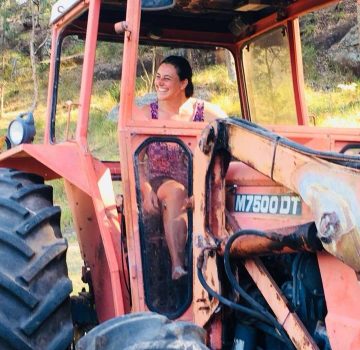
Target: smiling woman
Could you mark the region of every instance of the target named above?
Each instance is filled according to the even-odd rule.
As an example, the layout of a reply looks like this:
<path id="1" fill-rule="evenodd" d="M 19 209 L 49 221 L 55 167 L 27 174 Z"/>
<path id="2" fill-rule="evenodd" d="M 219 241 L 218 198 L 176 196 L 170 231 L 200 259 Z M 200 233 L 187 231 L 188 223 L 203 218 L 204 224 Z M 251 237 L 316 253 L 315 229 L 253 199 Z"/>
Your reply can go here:
<path id="1" fill-rule="evenodd" d="M 226 113 L 219 107 L 208 102 L 193 98 L 194 88 L 192 80 L 192 69 L 189 63 L 184 57 L 178 56 L 167 56 L 160 64 L 156 74 L 154 83 L 157 97 L 156 101 L 139 109 L 138 113 L 136 113 L 136 118 L 143 119 L 159 119 L 170 120 L 193 121 L 211 121 L 216 118 L 226 117 Z"/>

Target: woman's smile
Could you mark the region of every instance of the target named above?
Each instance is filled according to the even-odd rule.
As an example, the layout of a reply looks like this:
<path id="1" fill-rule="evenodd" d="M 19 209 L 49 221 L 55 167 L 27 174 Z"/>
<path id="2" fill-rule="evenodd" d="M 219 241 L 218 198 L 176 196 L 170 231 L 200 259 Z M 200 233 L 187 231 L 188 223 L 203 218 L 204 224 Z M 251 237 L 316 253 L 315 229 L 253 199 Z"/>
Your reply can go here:
<path id="1" fill-rule="evenodd" d="M 176 70 L 174 66 L 170 64 L 162 64 L 159 68 L 156 75 L 155 82 L 155 86 L 158 96 L 159 100 L 171 99 L 175 98 L 178 99 L 180 93 L 183 93 L 185 87 L 187 82 L 181 82 L 179 78 Z"/>

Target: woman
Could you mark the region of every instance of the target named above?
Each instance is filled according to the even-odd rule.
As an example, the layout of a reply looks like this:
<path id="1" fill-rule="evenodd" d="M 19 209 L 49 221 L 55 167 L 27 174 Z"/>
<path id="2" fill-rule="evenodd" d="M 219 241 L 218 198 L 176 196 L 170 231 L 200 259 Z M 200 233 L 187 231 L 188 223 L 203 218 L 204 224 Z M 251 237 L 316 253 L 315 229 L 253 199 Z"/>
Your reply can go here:
<path id="1" fill-rule="evenodd" d="M 172 264 L 172 279 L 176 280 L 187 274 L 184 264 L 185 260 L 184 256 L 187 237 L 187 216 L 186 211 L 187 201 L 187 157 L 181 147 L 176 142 L 156 142 L 149 145 L 144 153 L 139 156 L 143 159 L 139 164 L 146 164 L 146 168 L 141 171 L 147 181 L 141 181 L 141 189 L 143 200 L 143 208 L 146 213 L 154 213 L 160 210 L 162 215 L 166 241 L 168 246 Z M 162 61 L 157 71 L 155 79 L 155 87 L 157 95 L 157 100 L 149 105 L 145 106 L 138 111 L 137 117 L 142 119 L 175 120 L 200 122 L 213 120 L 227 115 L 220 108 L 207 102 L 199 100 L 193 98 L 192 68 L 185 58 L 178 56 L 169 56 Z"/>
<path id="2" fill-rule="evenodd" d="M 217 118 L 222 118 L 228 116 L 219 107 L 208 102 L 193 98 L 194 87 L 192 81 L 192 70 L 190 64 L 184 57 L 178 56 L 169 56 L 160 63 L 154 82 L 158 100 L 139 109 L 135 115 L 136 119 L 148 119 L 194 121 L 203 121 L 210 122 Z"/>

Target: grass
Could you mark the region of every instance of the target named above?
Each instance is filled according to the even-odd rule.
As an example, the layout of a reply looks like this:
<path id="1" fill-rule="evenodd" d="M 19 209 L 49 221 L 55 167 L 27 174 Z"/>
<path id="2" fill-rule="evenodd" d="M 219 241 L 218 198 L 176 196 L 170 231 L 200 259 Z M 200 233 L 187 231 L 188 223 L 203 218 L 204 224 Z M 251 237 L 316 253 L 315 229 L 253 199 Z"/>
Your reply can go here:
<path id="1" fill-rule="evenodd" d="M 66 257 L 69 277 L 72 281 L 73 287 L 72 295 L 78 295 L 84 288 L 88 291 L 88 285 L 82 282 L 81 277 L 83 262 L 81 255 L 80 250 L 75 234 L 68 236 L 65 235 L 68 241 L 67 259 Z"/>
<path id="2" fill-rule="evenodd" d="M 344 88 L 337 87 L 328 91 L 320 90 L 315 90 L 309 87 L 306 88 L 306 103 L 307 101 L 309 115 L 313 117 L 317 126 L 332 127 L 360 127 L 360 81 L 356 81 L 352 86 L 349 84 L 344 84 Z"/>
<path id="3" fill-rule="evenodd" d="M 214 65 L 201 71 L 195 72 L 193 80 L 195 88 L 195 95 L 201 96 L 201 91 L 210 91 L 209 95 L 203 97 L 210 102 L 218 105 L 230 116 L 240 116 L 240 107 L 238 95 L 237 82 L 233 80 L 231 80 L 228 72 L 225 66 L 221 65 Z"/>

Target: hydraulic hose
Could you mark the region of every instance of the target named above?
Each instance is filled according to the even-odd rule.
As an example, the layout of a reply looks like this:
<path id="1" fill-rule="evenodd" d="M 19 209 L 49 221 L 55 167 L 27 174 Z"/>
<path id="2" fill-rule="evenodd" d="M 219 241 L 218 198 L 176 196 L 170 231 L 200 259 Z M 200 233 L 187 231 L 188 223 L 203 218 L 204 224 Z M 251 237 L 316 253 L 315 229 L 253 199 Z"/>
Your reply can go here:
<path id="1" fill-rule="evenodd" d="M 293 349 L 293 344 L 289 339 L 282 325 L 278 322 L 274 316 L 270 313 L 260 304 L 249 295 L 244 289 L 240 287 L 231 269 L 230 262 L 230 250 L 233 243 L 238 237 L 246 235 L 251 235 L 256 236 L 267 237 L 266 233 L 258 230 L 242 230 L 235 233 L 230 237 L 225 246 L 224 255 L 224 263 L 225 271 L 231 285 L 247 303 L 251 305 L 255 310 L 264 315 L 268 320 L 271 325 L 277 329 L 282 337 L 283 341 L 287 344 L 289 348 Z"/>
<path id="2" fill-rule="evenodd" d="M 294 349 L 293 345 L 282 328 L 282 327 L 275 319 L 276 327 L 274 321 L 262 312 L 238 304 L 226 298 L 219 294 L 210 287 L 207 283 L 203 275 L 202 270 L 203 263 L 204 259 L 204 250 L 200 255 L 198 259 L 197 268 L 197 273 L 200 283 L 209 294 L 210 295 L 218 300 L 223 304 L 229 307 L 261 321 L 274 327 L 279 331 L 281 337 L 280 339 L 286 344 L 289 349 Z"/>
<path id="3" fill-rule="evenodd" d="M 200 267 L 197 267 L 197 273 L 199 280 L 201 284 L 208 293 L 210 295 L 218 300 L 223 304 L 235 310 L 243 313 L 247 315 L 255 318 L 261 321 L 269 324 L 270 322 L 267 317 L 266 317 L 260 313 L 252 309 L 235 303 L 219 294 L 210 287 L 207 283 L 203 275 L 202 271 Z"/>

